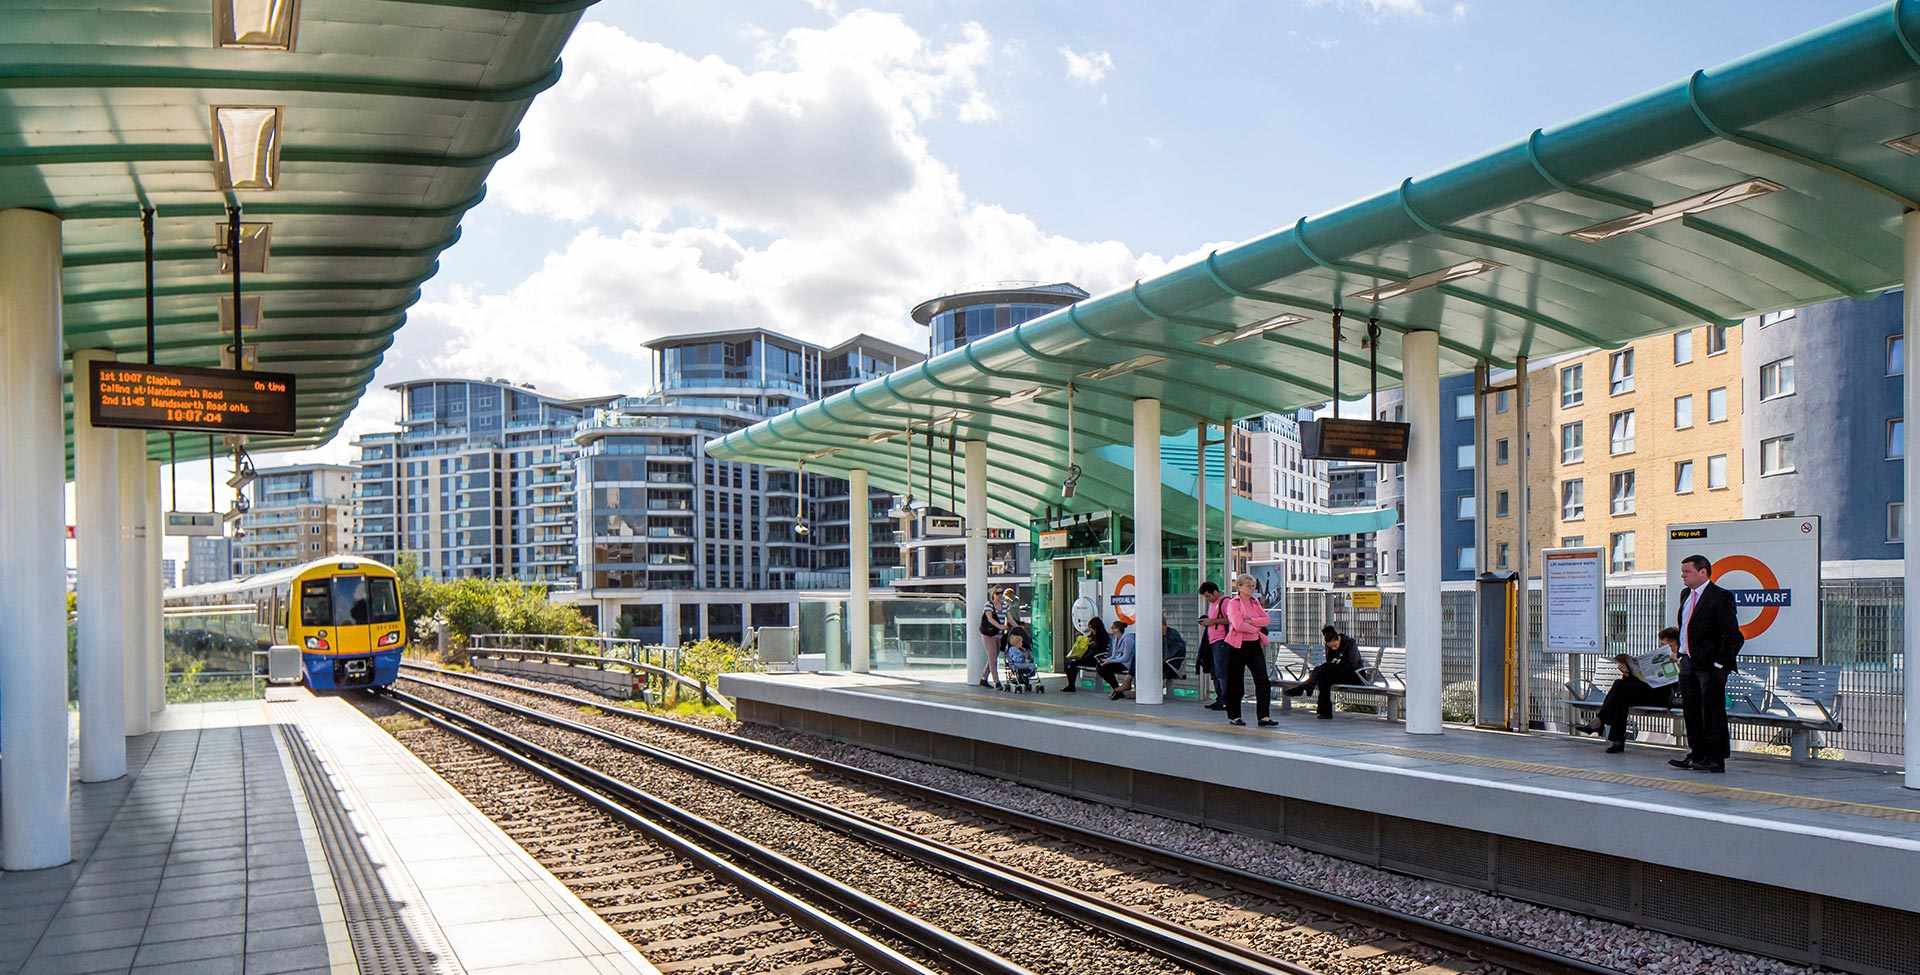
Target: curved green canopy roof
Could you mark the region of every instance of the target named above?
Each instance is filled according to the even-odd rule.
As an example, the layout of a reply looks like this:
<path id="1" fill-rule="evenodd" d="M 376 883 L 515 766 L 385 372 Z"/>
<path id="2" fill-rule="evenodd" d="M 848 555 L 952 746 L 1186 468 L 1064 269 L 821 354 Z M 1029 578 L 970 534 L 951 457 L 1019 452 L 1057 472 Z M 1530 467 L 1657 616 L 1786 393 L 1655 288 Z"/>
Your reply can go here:
<path id="1" fill-rule="evenodd" d="M 1920 205 L 1920 159 L 1900 146 L 1920 151 L 1920 0 L 1900 0 L 1561 126 L 1535 131 L 1494 152 L 1214 253 L 1199 261 L 1047 315 L 714 441 L 712 457 L 838 473 L 865 466 L 878 482 L 897 485 L 904 439 L 870 440 L 912 425 L 955 423 L 958 438 L 987 440 L 995 502 L 1029 516 L 1063 503 L 1057 485 L 1067 464 L 1068 388 L 1079 458 L 1102 445 L 1131 444 L 1131 400 L 1149 397 L 1163 401 L 1163 434 L 1325 400 L 1333 393 L 1331 315 L 1345 312 L 1346 395 L 1361 393 L 1369 354 L 1377 354 L 1383 386 L 1399 385 L 1402 335 L 1415 329 L 1439 332 L 1443 372 L 1596 347 L 1705 323 L 1732 325 L 1763 312 L 1888 289 L 1901 284 L 1903 212 Z M 1203 344 L 1283 315 L 1304 320 L 1217 345 Z M 1372 349 L 1361 346 L 1369 317 L 1382 329 Z"/>
<path id="2" fill-rule="evenodd" d="M 144 361 L 146 316 L 141 208 L 155 208 L 157 362 L 217 367 L 230 337 L 219 329 L 219 299 L 232 291 L 213 246 L 228 203 L 239 202 L 246 222 L 272 224 L 267 271 L 243 275 L 243 294 L 265 298 L 261 327 L 245 336 L 262 369 L 297 374 L 299 433 L 287 438 L 251 438 L 253 451 L 303 448 L 327 442 L 351 412 L 445 250 L 458 241 L 461 216 L 483 199 L 486 174 L 515 146 L 517 126 L 534 97 L 559 79 L 559 52 L 589 0 L 310 0 L 301 3 L 292 51 L 225 48 L 215 45 L 214 0 L 108 0 L 78 5 L 60 0 L 15 0 L 0 6 L 0 207 L 47 210 L 63 217 L 63 319 L 67 349 L 104 348 Z M 281 107 L 280 180 L 272 190 L 226 190 L 216 181 L 211 112 L 214 106 Z M 180 437 L 180 457 L 205 456 L 206 437 Z M 166 434 L 151 434 L 150 455 L 165 457 Z M 71 444 L 71 384 L 66 411 Z"/>
<path id="3" fill-rule="evenodd" d="M 1362 534 L 1392 527 L 1397 522 L 1397 510 L 1389 508 L 1323 513 L 1294 511 L 1236 496 L 1233 506 L 1233 535 L 1237 542 L 1322 538 L 1346 534 Z M 1194 536 L 1196 504 L 1200 496 L 1193 438 L 1163 438 L 1160 452 L 1164 532 L 1189 537 Z M 1083 503 L 1094 503 L 1111 510 L 1130 511 L 1132 494 L 1133 447 L 1129 443 L 1098 447 L 1082 460 L 1082 482 L 1090 492 Z M 1209 538 L 1223 538 L 1225 487 L 1223 451 L 1216 445 L 1207 450 L 1205 496 Z M 1125 487 L 1122 492 L 1112 492 L 1114 483 Z"/>

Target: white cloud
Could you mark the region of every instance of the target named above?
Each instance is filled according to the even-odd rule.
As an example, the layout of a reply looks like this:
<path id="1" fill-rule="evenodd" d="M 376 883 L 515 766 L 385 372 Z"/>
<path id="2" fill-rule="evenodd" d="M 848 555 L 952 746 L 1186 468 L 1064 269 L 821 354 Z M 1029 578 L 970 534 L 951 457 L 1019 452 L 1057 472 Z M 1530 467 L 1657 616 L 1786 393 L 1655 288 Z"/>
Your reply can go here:
<path id="1" fill-rule="evenodd" d="M 1469 14 L 1469 4 L 1464 2 L 1457 2 L 1452 5 L 1451 11 L 1452 15 L 1455 19 L 1464 19 Z"/>
<path id="2" fill-rule="evenodd" d="M 1428 13 L 1424 0 L 1301 0 L 1305 5 L 1314 7 L 1333 6 L 1343 9 L 1363 11 L 1372 15 L 1395 15 L 1413 17 L 1422 17 Z M 1455 4 L 1455 16 L 1463 16 L 1462 4 Z"/>
<path id="3" fill-rule="evenodd" d="M 435 292 L 413 311 L 396 351 L 421 350 L 422 369 L 461 375 L 500 375 L 568 395 L 640 392 L 648 382 L 644 341 L 666 334 L 762 325 L 824 344 L 864 331 L 917 348 L 926 336 L 906 314 L 917 301 L 967 285 L 1010 279 L 1071 280 L 1097 293 L 1164 270 L 1171 262 L 1114 240 L 1083 241 L 1048 232 L 1032 218 L 968 196 L 957 173 L 931 154 L 922 125 L 946 112 L 964 121 L 992 118 L 994 107 L 978 76 L 997 46 L 980 25 L 966 25 L 944 44 L 928 41 L 895 15 L 855 10 L 828 26 L 768 37 L 753 66 L 691 57 L 598 23 L 583 24 L 566 51 L 567 75 L 534 105 L 522 126 L 522 149 L 500 165 L 492 181 L 496 200 L 526 213 L 593 222 L 528 278 L 506 287 Z M 1112 59 L 1101 51 L 1096 56 L 1103 75 Z"/>
<path id="4" fill-rule="evenodd" d="M 1153 136 L 1146 136 L 1145 141 L 1147 148 L 1152 151 L 1161 151 L 1164 147 L 1164 141 L 1161 137 Z"/>
<path id="5" fill-rule="evenodd" d="M 1064 46 L 1058 49 L 1065 62 L 1066 76 L 1069 80 L 1088 85 L 1099 85 L 1114 68 L 1114 61 L 1110 52 L 1102 50 L 1080 53 Z"/>

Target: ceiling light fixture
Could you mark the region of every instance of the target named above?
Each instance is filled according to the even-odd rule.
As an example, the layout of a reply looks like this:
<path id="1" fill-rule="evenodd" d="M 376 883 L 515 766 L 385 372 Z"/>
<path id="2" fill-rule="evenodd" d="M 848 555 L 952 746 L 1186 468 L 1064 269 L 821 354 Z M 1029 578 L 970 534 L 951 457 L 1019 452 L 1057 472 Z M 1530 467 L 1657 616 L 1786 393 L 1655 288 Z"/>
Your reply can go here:
<path id="1" fill-rule="evenodd" d="M 229 370 L 239 369 L 250 370 L 256 369 L 259 363 L 259 350 L 257 345 L 248 345 L 244 347 L 241 364 L 236 367 L 234 360 L 233 345 L 227 345 L 221 349 L 221 360 L 222 368 Z"/>
<path id="2" fill-rule="evenodd" d="M 1366 302 L 1381 302 L 1437 286 L 1452 281 L 1484 273 L 1505 266 L 1497 262 L 1481 259 L 1475 259 L 1415 276 L 1398 282 L 1382 285 L 1349 295 L 1351 299 Z"/>
<path id="3" fill-rule="evenodd" d="M 300 0 L 213 0 L 212 7 L 215 47 L 228 49 L 293 51 Z"/>
<path id="4" fill-rule="evenodd" d="M 1911 156 L 1920 156 L 1920 131 L 1903 137 L 1890 140 L 1884 143 L 1887 147 Z"/>
<path id="5" fill-rule="evenodd" d="M 1218 346 L 1264 334 L 1276 329 L 1305 322 L 1306 317 L 1295 314 L 1282 314 L 1239 328 L 1221 332 L 1200 339 L 1199 344 L 1212 347 Z"/>
<path id="6" fill-rule="evenodd" d="M 281 126 L 283 110 L 277 106 L 216 106 L 211 109 L 216 179 L 222 189 L 247 190 L 271 190 L 278 184 L 281 143 Z"/>
<path id="7" fill-rule="evenodd" d="M 819 460 L 837 452 L 839 448 L 825 448 L 808 454 L 803 457 L 803 462 L 811 462 Z"/>
<path id="8" fill-rule="evenodd" d="M 1656 207 L 1650 210 L 1610 220 L 1568 233 L 1567 236 L 1589 242 L 1596 242 L 1720 207 L 1739 203 L 1785 189 L 1782 185 L 1766 179 L 1754 178 Z"/>
<path id="9" fill-rule="evenodd" d="M 1012 406 L 1032 401 L 1045 393 L 1049 388 L 1044 386 L 1034 386 L 1001 397 L 994 401 L 992 405 L 1001 406 Z"/>
<path id="10" fill-rule="evenodd" d="M 242 315 L 240 328 L 244 332 L 258 331 L 263 315 L 263 297 L 259 295 L 246 295 L 241 298 Z M 233 297 L 223 296 L 218 299 L 219 308 L 220 328 L 223 333 L 231 333 L 233 329 Z"/>
<path id="11" fill-rule="evenodd" d="M 1146 354 L 1108 366 L 1095 369 L 1080 375 L 1079 379 L 1094 381 L 1112 378 L 1163 363 L 1168 360 L 1164 355 Z"/>
<path id="12" fill-rule="evenodd" d="M 900 435 L 898 432 L 883 431 L 863 437 L 863 442 L 870 444 L 880 444 L 891 440 Z"/>
<path id="13" fill-rule="evenodd" d="M 272 224 L 268 223 L 243 223 L 241 225 L 241 270 L 246 273 L 266 273 L 269 256 Z M 222 273 L 231 273 L 233 268 L 228 246 L 229 226 L 223 222 L 214 225 L 214 248 L 220 259 L 220 269 Z"/>

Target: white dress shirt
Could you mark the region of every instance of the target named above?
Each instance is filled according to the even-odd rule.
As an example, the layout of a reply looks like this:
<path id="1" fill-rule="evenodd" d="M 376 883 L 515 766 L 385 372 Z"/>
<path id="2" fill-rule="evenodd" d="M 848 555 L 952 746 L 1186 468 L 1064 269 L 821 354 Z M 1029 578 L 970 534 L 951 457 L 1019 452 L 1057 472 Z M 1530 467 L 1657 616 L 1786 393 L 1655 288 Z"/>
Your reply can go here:
<path id="1" fill-rule="evenodd" d="M 1688 590 L 1680 625 L 1680 636 L 1679 645 L 1681 655 L 1690 656 L 1689 633 L 1691 619 L 1703 590 L 1708 583 L 1704 582 L 1699 586 Z"/>

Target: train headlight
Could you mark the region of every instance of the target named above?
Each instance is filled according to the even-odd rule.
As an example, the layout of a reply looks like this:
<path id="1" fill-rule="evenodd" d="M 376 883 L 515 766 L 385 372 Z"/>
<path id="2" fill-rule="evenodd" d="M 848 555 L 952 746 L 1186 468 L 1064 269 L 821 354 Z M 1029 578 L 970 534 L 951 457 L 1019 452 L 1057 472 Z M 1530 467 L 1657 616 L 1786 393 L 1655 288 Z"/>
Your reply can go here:
<path id="1" fill-rule="evenodd" d="M 311 650 L 329 650 L 330 646 L 329 642 L 323 638 L 315 636 L 309 636 L 305 638 L 305 648 Z"/>
<path id="2" fill-rule="evenodd" d="M 398 644 L 400 640 L 400 632 L 396 630 L 387 633 L 378 638 L 377 647 L 388 647 Z"/>

